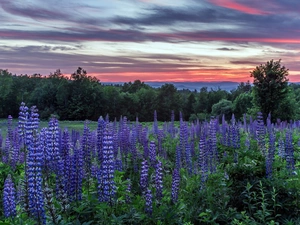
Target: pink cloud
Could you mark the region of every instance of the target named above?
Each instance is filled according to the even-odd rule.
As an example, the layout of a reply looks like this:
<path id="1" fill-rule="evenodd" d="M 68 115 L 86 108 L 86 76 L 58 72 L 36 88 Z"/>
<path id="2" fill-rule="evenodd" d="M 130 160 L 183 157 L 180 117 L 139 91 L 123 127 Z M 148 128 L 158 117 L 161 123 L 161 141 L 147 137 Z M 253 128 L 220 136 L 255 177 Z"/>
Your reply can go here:
<path id="1" fill-rule="evenodd" d="M 214 4 L 223 7 L 232 9 L 243 12 L 244 13 L 251 14 L 260 15 L 269 14 L 265 12 L 256 8 L 247 6 L 236 2 L 233 0 L 209 0 Z"/>

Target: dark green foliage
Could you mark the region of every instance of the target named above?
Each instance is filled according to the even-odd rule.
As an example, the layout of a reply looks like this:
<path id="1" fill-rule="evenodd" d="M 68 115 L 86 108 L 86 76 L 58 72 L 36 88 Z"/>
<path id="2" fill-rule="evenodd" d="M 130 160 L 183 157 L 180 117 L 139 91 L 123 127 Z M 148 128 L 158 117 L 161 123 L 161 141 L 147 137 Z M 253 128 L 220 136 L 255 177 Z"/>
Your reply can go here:
<path id="1" fill-rule="evenodd" d="M 179 90 L 172 84 L 166 84 L 159 88 L 153 88 L 139 80 L 121 85 L 103 85 L 94 77 L 89 76 L 85 70 L 79 67 L 70 77 L 63 75 L 59 69 L 47 76 L 42 76 L 38 74 L 30 75 L 14 75 L 5 70 L 0 70 L 0 118 L 6 118 L 10 114 L 14 119 L 18 117 L 19 106 L 20 102 L 27 102 L 29 107 L 35 104 L 39 109 L 41 120 L 47 120 L 53 115 L 62 120 L 82 120 L 86 119 L 97 121 L 99 116 L 108 114 L 111 119 L 118 118 L 122 115 L 133 121 L 138 117 L 140 122 L 153 120 L 153 111 L 157 111 L 158 121 L 170 121 L 172 109 L 175 113 L 175 120 L 178 120 L 180 110 L 185 121 L 207 120 L 213 115 L 220 115 L 225 114 L 228 121 L 231 117 L 230 113 L 234 113 L 237 119 L 241 119 L 243 114 L 247 113 L 255 116 L 258 111 L 266 112 L 271 112 L 273 122 L 278 118 L 282 120 L 298 119 L 300 115 L 299 107 L 300 97 L 300 89 L 298 84 L 287 85 L 287 69 L 280 66 L 280 61 L 276 62 L 271 61 L 264 65 L 258 66 L 251 74 L 254 78 L 254 89 L 249 82 L 241 82 L 236 89 L 228 92 L 219 88 L 209 90 L 205 86 L 199 90 L 191 91 L 187 89 Z M 279 81 L 274 79 L 277 73 L 281 74 Z M 225 108 L 224 102 L 229 103 Z M 214 105 L 218 110 L 213 111 Z"/>
<path id="2" fill-rule="evenodd" d="M 230 120 L 231 117 L 233 112 L 233 105 L 231 101 L 224 99 L 222 99 L 217 103 L 212 106 L 212 114 L 216 116 L 222 117 L 222 115 L 225 115 L 226 120 Z"/>
<path id="3" fill-rule="evenodd" d="M 272 115 L 272 121 L 275 122 L 276 118 L 280 118 L 286 113 L 280 105 L 285 103 L 287 101 L 288 91 L 288 69 L 281 65 L 281 60 L 276 61 L 270 60 L 266 64 L 258 66 L 251 72 L 251 75 L 254 79 L 253 83 L 254 85 L 253 92 L 254 90 L 254 102 L 255 106 L 259 108 L 259 110 L 263 115 L 265 121 L 269 113 L 273 114 Z M 293 107 L 290 105 L 284 105 L 287 107 Z M 289 116 L 291 120 L 293 115 L 289 115 Z"/>

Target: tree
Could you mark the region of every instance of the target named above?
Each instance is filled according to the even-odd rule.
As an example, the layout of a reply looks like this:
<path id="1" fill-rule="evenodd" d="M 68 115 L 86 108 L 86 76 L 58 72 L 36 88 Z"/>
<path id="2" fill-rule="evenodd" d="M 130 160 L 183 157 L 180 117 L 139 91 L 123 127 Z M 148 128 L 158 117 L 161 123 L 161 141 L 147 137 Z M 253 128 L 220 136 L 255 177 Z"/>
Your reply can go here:
<path id="1" fill-rule="evenodd" d="M 285 111 L 280 110 L 279 106 L 285 102 L 288 96 L 288 69 L 281 65 L 281 60 L 276 61 L 270 60 L 266 64 L 258 66 L 251 72 L 251 77 L 255 78 L 253 79 L 254 89 L 253 91 L 254 95 L 254 104 L 262 113 L 265 121 L 269 113 L 271 113 L 273 122 L 278 118 L 280 118 Z"/>
<path id="2" fill-rule="evenodd" d="M 221 99 L 220 101 L 212 106 L 212 114 L 216 116 L 220 116 L 224 115 L 226 120 L 229 120 L 231 118 L 233 110 L 233 105 L 231 101 L 225 99 Z"/>
<path id="3" fill-rule="evenodd" d="M 245 92 L 238 95 L 233 102 L 233 111 L 235 115 L 236 118 L 241 118 L 245 113 L 248 114 L 249 114 L 249 109 L 251 109 L 253 105 L 252 102 L 253 97 L 252 97 L 251 93 Z"/>

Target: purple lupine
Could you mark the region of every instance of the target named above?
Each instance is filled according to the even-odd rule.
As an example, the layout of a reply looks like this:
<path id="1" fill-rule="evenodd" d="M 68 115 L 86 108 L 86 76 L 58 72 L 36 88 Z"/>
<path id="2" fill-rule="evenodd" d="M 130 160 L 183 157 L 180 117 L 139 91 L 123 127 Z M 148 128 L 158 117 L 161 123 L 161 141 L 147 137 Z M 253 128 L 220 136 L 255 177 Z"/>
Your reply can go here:
<path id="1" fill-rule="evenodd" d="M 209 138 L 211 141 L 211 151 L 213 155 L 215 161 L 216 160 L 217 160 L 218 155 L 217 148 L 217 138 L 216 129 L 217 119 L 213 119 L 213 117 L 210 121 L 209 128 Z M 235 122 L 234 116 L 234 114 L 232 120 L 234 120 Z"/>
<path id="2" fill-rule="evenodd" d="M 59 137 L 58 120 L 55 118 L 51 118 L 48 125 L 48 129 L 46 133 L 47 143 L 47 152 L 46 159 L 49 160 L 49 166 L 52 171 L 58 171 L 57 164 L 60 158 L 59 145 Z"/>
<path id="3" fill-rule="evenodd" d="M 181 117 L 180 125 L 179 144 L 180 149 L 181 153 L 181 160 L 182 166 L 186 166 L 186 159 L 185 154 L 188 138 L 187 128 L 185 123 L 182 119 Z"/>
<path id="4" fill-rule="evenodd" d="M 286 163 L 287 168 L 291 175 L 295 170 L 295 165 L 294 150 L 292 137 L 292 133 L 291 131 L 287 131 L 286 134 L 285 150 L 286 156 Z"/>
<path id="5" fill-rule="evenodd" d="M 99 200 L 102 202 L 107 202 L 111 204 L 112 204 L 115 194 L 116 188 L 114 180 L 114 174 L 115 170 L 114 165 L 114 160 L 113 141 L 113 137 L 109 124 L 107 124 L 104 131 L 103 140 L 103 160 L 100 171 L 99 170 L 100 176 L 98 176 L 98 184 Z"/>
<path id="6" fill-rule="evenodd" d="M 19 164 L 20 149 L 19 136 L 16 130 L 15 130 L 13 134 L 13 143 L 12 141 L 13 145 L 11 151 L 11 159 L 10 163 L 12 168 L 15 169 L 17 164 L 18 162 Z"/>
<path id="7" fill-rule="evenodd" d="M 174 125 L 175 117 L 174 110 L 172 110 L 171 113 L 171 121 L 168 132 L 170 133 L 172 138 L 174 138 L 175 134 L 175 130 L 174 127 L 175 129 Z"/>
<path id="8" fill-rule="evenodd" d="M 149 175 L 148 174 L 149 168 L 147 160 L 146 159 L 142 161 L 141 169 L 140 180 L 140 185 L 142 193 L 144 193 L 146 190 L 148 186 L 149 179 Z"/>
<path id="9" fill-rule="evenodd" d="M 135 127 L 133 127 L 130 138 L 130 149 L 132 161 L 133 164 L 134 172 L 137 172 L 138 171 L 137 158 L 137 150 L 136 146 L 137 140 L 137 135 L 136 131 L 137 132 Z"/>
<path id="10" fill-rule="evenodd" d="M 159 202 L 163 196 L 162 192 L 163 190 L 163 179 L 162 181 L 163 177 L 161 176 L 163 176 L 162 172 L 163 172 L 162 168 L 162 164 L 161 161 L 158 160 L 157 165 L 156 163 L 155 179 L 156 194 L 156 198 Z"/>
<path id="11" fill-rule="evenodd" d="M 26 103 L 22 102 L 20 107 L 19 110 L 19 115 L 18 126 L 18 130 L 20 138 L 20 141 L 24 144 L 25 144 L 26 134 L 26 125 L 28 118 L 28 107 L 24 104 Z"/>
<path id="12" fill-rule="evenodd" d="M 84 125 L 84 128 L 81 140 L 81 146 L 83 154 L 84 164 L 84 170 L 85 174 L 91 175 L 90 174 L 91 156 L 91 144 L 90 137 L 91 139 L 90 131 L 87 125 L 87 120 Z"/>
<path id="13" fill-rule="evenodd" d="M 278 143 L 278 156 L 282 158 L 285 158 L 286 157 L 285 150 L 285 145 L 284 141 L 282 137 L 280 137 Z"/>
<path id="14" fill-rule="evenodd" d="M 2 161 L 7 164 L 11 163 L 10 162 L 10 157 L 11 147 L 11 143 L 8 136 L 7 138 L 6 136 L 4 151 L 3 149 L 2 157 Z"/>
<path id="15" fill-rule="evenodd" d="M 121 155 L 121 153 L 119 152 L 116 158 L 115 163 L 115 170 L 119 171 L 123 171 L 123 165 Z"/>
<path id="16" fill-rule="evenodd" d="M 146 191 L 145 198 L 146 202 L 145 200 L 145 211 L 148 215 L 152 215 L 152 209 L 153 211 L 152 204 L 153 200 L 152 199 L 152 194 L 150 189 L 147 189 Z"/>
<path id="17" fill-rule="evenodd" d="M 265 130 L 264 126 L 263 117 L 261 112 L 258 112 L 257 115 L 257 119 L 256 134 L 259 151 L 260 150 L 264 156 L 266 156 L 266 152 L 265 139 Z"/>
<path id="18" fill-rule="evenodd" d="M 273 132 L 270 132 L 269 135 L 269 145 L 268 154 L 266 158 L 266 176 L 267 178 L 271 178 L 272 176 L 272 165 L 274 161 L 275 151 L 275 136 Z"/>
<path id="19" fill-rule="evenodd" d="M 207 163 L 208 155 L 207 148 L 208 148 L 206 140 L 205 134 L 203 133 L 200 138 L 199 145 L 199 154 L 198 165 L 200 169 L 201 173 L 201 182 L 204 186 L 205 181 L 206 182 L 208 174 L 208 161 Z"/>
<path id="20" fill-rule="evenodd" d="M 16 191 L 10 173 L 5 180 L 4 184 L 3 193 L 3 202 L 4 216 L 7 217 L 15 217 L 16 215 Z"/>
<path id="21" fill-rule="evenodd" d="M 172 175 L 172 180 L 171 195 L 171 199 L 172 203 L 176 203 L 178 199 L 178 195 L 180 182 L 180 176 L 179 171 L 175 168 Z"/>
<path id="22" fill-rule="evenodd" d="M 32 106 L 30 109 L 30 115 L 26 123 L 25 128 L 26 126 L 25 133 L 26 137 L 25 141 L 27 146 L 30 145 L 33 140 L 34 136 L 38 133 L 39 119 L 38 108 L 37 110 L 36 106 Z"/>
<path id="23" fill-rule="evenodd" d="M 71 192 L 70 199 L 71 201 L 76 200 L 81 200 L 82 198 L 82 185 L 84 174 L 83 175 L 83 170 L 84 162 L 82 149 L 79 145 L 79 143 L 77 143 L 74 148 L 74 155 L 73 155 L 71 164 L 72 166 L 72 174 L 70 192 Z"/>
<path id="24" fill-rule="evenodd" d="M 152 141 L 150 142 L 149 151 L 149 157 L 151 166 L 154 168 L 156 163 L 156 145 L 154 141 Z"/>
<path id="25" fill-rule="evenodd" d="M 227 124 L 225 119 L 225 115 L 223 113 L 222 119 L 221 134 L 222 135 L 221 142 L 223 145 L 228 146 L 227 143 L 227 137 L 226 139 L 227 135 L 227 131 L 226 133 L 227 129 Z"/>
<path id="26" fill-rule="evenodd" d="M 33 134 L 35 135 L 31 138 L 31 142 L 28 148 L 27 165 L 26 176 L 27 174 L 28 190 L 29 208 L 30 212 L 35 219 L 41 224 L 45 224 L 46 220 L 44 206 L 44 200 L 42 188 L 42 173 L 43 153 L 40 147 L 38 134 Z"/>
<path id="27" fill-rule="evenodd" d="M 185 155 L 186 161 L 186 165 L 188 172 L 189 175 L 191 176 L 193 172 L 192 163 L 191 149 L 191 145 L 187 144 L 185 148 Z"/>

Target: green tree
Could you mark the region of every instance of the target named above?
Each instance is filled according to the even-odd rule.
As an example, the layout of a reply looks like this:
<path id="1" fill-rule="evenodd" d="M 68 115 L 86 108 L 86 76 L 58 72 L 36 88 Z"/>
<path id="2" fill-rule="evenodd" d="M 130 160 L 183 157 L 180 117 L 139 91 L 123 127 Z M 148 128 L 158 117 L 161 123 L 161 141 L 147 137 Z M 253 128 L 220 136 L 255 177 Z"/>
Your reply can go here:
<path id="1" fill-rule="evenodd" d="M 237 96 L 233 102 L 233 111 L 235 115 L 236 118 L 240 118 L 244 115 L 242 114 L 249 114 L 249 108 L 250 110 L 253 106 L 252 101 L 253 97 L 252 97 L 251 93 L 245 92 Z"/>
<path id="2" fill-rule="evenodd" d="M 231 118 L 233 110 L 233 105 L 231 101 L 225 99 L 221 99 L 220 101 L 212 106 L 212 114 L 215 116 L 222 116 L 223 114 L 225 115 L 225 119 L 228 120 Z"/>
<path id="3" fill-rule="evenodd" d="M 175 114 L 175 115 L 180 113 L 178 112 L 181 111 L 180 105 L 181 107 L 181 101 L 180 96 L 178 92 L 176 87 L 172 84 L 165 84 L 158 89 L 158 94 L 156 100 L 156 107 L 158 120 L 163 121 L 169 121 L 171 116 L 171 111 L 174 110 Z"/>
<path id="4" fill-rule="evenodd" d="M 251 77 L 255 78 L 253 79 L 254 89 L 253 91 L 254 95 L 254 104 L 262 113 L 265 121 L 269 113 L 271 113 L 273 123 L 277 118 L 281 118 L 284 114 L 284 109 L 280 110 L 279 105 L 283 104 L 287 99 L 288 95 L 288 69 L 281 65 L 281 60 L 276 61 L 270 60 L 266 64 L 258 66 L 251 72 Z"/>

